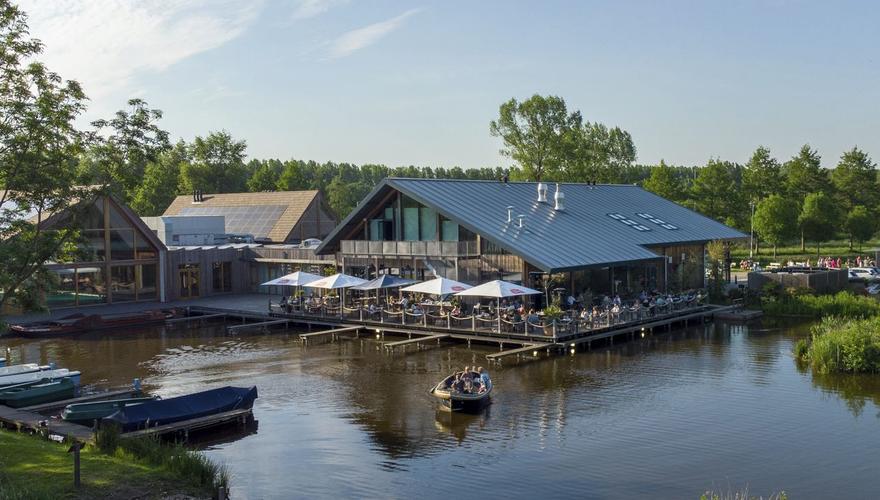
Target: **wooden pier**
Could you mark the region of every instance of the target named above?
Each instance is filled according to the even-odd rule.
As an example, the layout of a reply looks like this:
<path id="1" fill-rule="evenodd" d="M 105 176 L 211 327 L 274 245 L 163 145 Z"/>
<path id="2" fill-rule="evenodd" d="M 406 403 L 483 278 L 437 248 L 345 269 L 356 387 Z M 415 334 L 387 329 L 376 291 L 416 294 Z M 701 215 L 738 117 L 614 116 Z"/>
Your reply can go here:
<path id="1" fill-rule="evenodd" d="M 128 389 L 126 390 L 111 391 L 91 394 L 69 399 L 20 408 L 22 410 L 39 413 L 55 410 L 63 409 L 66 405 L 81 403 L 100 401 L 112 399 L 123 399 L 133 397 L 137 397 L 141 392 Z"/>
<path id="2" fill-rule="evenodd" d="M 123 433 L 119 437 L 126 438 L 135 438 L 147 436 L 159 436 L 175 434 L 183 436 L 183 441 L 188 440 L 190 432 L 212 427 L 231 424 L 245 425 L 249 419 L 253 418 L 252 409 L 238 409 L 198 418 L 162 425 L 155 426 L 140 430 Z"/>
<path id="3" fill-rule="evenodd" d="M 545 343 L 535 344 L 528 344 L 518 348 L 500 352 L 487 354 L 485 358 L 491 362 L 496 362 L 505 357 L 515 356 L 518 357 L 524 354 L 538 353 L 542 350 L 554 348 L 562 344 Z"/>
<path id="4" fill-rule="evenodd" d="M 236 333 L 241 330 L 246 329 L 255 328 L 259 328 L 267 330 L 269 326 L 276 325 L 284 324 L 285 328 L 290 322 L 290 320 L 282 319 L 277 320 L 269 320 L 260 322 L 252 323 L 245 323 L 238 325 L 230 325 L 226 327 L 227 333 Z"/>
<path id="5" fill-rule="evenodd" d="M 400 341 L 391 342 L 383 344 L 385 349 L 393 352 L 396 347 L 404 347 L 408 345 L 419 345 L 422 343 L 430 342 L 436 340 L 439 345 L 441 339 L 445 339 L 450 337 L 450 334 L 442 334 L 426 335 L 422 334 L 423 336 Z"/>
<path id="6" fill-rule="evenodd" d="M 355 335 L 364 327 L 355 325 L 350 325 L 345 327 L 311 333 L 301 334 L 298 336 L 302 342 L 305 343 L 312 339 L 317 339 L 329 337 L 333 340 L 337 339 L 341 334 L 350 333 L 354 333 Z"/>
<path id="7" fill-rule="evenodd" d="M 67 438 L 71 438 L 81 442 L 90 442 L 93 438 L 93 433 L 90 428 L 58 419 L 48 418 L 36 412 L 8 407 L 0 404 L 0 426 L 20 431 L 28 431 L 40 433 L 45 432 L 51 435 Z"/>

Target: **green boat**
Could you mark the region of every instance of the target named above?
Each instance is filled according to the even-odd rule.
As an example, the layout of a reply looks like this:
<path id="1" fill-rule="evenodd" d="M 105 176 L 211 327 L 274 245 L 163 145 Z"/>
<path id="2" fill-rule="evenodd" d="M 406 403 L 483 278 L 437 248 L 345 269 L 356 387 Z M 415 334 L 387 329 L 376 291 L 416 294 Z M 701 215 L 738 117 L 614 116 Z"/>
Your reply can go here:
<path id="1" fill-rule="evenodd" d="M 51 381 L 47 380 L 32 384 L 25 384 L 4 388 L 0 392 L 0 403 L 14 408 L 18 408 L 73 398 L 75 396 L 76 386 L 73 380 L 69 378 L 64 378 Z"/>
<path id="2" fill-rule="evenodd" d="M 134 405 L 158 399 L 156 396 L 151 397 L 141 397 L 92 402 L 71 404 L 65 407 L 60 416 L 66 421 L 86 425 L 91 425 L 95 420 L 99 420 L 110 415 L 127 406 Z"/>

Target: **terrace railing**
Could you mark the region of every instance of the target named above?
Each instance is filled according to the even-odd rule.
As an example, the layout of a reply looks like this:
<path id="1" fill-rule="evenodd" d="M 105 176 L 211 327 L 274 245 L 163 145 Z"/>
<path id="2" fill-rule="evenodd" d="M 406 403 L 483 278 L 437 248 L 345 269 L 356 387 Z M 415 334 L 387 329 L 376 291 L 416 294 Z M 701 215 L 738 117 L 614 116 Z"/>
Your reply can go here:
<path id="1" fill-rule="evenodd" d="M 410 257 L 437 257 L 475 256 L 479 254 L 479 248 L 476 241 L 379 241 L 357 240 L 342 240 L 340 248 L 343 255 L 350 256 L 373 257 L 377 256 Z"/>

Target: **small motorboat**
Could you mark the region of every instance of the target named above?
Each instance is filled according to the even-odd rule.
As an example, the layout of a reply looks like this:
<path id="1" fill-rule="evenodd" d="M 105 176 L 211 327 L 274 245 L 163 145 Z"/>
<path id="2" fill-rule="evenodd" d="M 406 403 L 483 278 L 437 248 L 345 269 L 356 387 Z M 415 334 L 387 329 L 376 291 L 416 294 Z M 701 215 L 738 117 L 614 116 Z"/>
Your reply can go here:
<path id="1" fill-rule="evenodd" d="M 150 310 L 140 312 L 109 315 L 92 314 L 87 316 L 80 313 L 71 315 L 55 320 L 34 323 L 10 325 L 9 329 L 11 333 L 26 337 L 35 338 L 65 336 L 98 330 L 160 323 L 173 318 L 177 315 L 177 310 Z"/>
<path id="2" fill-rule="evenodd" d="M 0 377 L 0 387 L 22 384 L 23 383 L 34 382 L 46 379 L 52 380 L 64 378 L 70 378 L 77 387 L 79 384 L 81 372 L 77 371 L 73 371 L 66 369 L 48 369 Z"/>
<path id="3" fill-rule="evenodd" d="M 491 381 L 486 374 L 485 383 L 481 373 L 471 370 L 464 372 L 457 372 L 445 378 L 430 391 L 432 395 L 440 400 L 442 410 L 457 412 L 478 412 L 492 402 L 490 397 L 493 386 Z"/>
<path id="4" fill-rule="evenodd" d="M 208 416 L 239 409 L 251 409 L 255 400 L 258 396 L 256 387 L 245 388 L 225 386 L 224 387 L 172 398 L 153 401 L 135 405 L 125 406 L 109 416 L 102 419 L 102 424 L 115 424 L 120 426 L 123 432 L 128 432 L 143 429 L 149 426 L 158 426 Z"/>
<path id="5" fill-rule="evenodd" d="M 14 375 L 39 371 L 42 369 L 46 369 L 49 367 L 40 367 L 39 365 L 32 363 L 13 365 L 4 367 L 0 367 L 0 377 L 2 377 L 10 375 Z"/>
<path id="6" fill-rule="evenodd" d="M 18 408 L 56 401 L 73 398 L 76 393 L 76 386 L 71 378 L 63 378 L 56 380 L 46 380 L 33 384 L 24 384 L 0 389 L 0 403 L 14 408 Z"/>
<path id="7" fill-rule="evenodd" d="M 145 403 L 151 401 L 158 400 L 157 396 L 140 397 L 110 400 L 82 403 L 71 404 L 66 406 L 60 414 L 63 420 L 79 424 L 90 425 L 96 420 L 100 420 L 111 415 L 124 407 Z"/>

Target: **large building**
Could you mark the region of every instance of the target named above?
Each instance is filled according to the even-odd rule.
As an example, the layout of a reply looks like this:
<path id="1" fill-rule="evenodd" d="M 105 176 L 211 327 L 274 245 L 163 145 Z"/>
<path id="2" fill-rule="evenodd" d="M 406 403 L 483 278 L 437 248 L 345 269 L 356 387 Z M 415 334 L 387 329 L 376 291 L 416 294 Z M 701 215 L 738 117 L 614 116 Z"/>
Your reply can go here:
<path id="1" fill-rule="evenodd" d="M 164 216 L 223 216 L 225 220 L 225 233 L 237 235 L 250 235 L 256 242 L 277 243 L 296 243 L 309 238 L 316 238 L 320 239 L 333 230 L 337 222 L 326 206 L 321 192 L 316 190 L 292 191 L 245 193 L 201 194 L 178 196 L 165 211 Z"/>
<path id="2" fill-rule="evenodd" d="M 639 291 L 694 288 L 703 286 L 706 242 L 745 238 L 742 233 L 633 185 L 547 184 L 540 183 L 388 178 L 375 188 L 317 249 L 318 254 L 336 254 L 342 270 L 367 277 L 384 270 L 415 279 L 427 279 L 435 275 L 472 283 L 498 279 L 520 282 L 527 286 L 544 286 L 548 283 L 574 293 L 635 293 Z"/>

